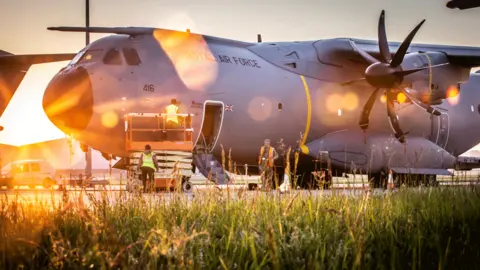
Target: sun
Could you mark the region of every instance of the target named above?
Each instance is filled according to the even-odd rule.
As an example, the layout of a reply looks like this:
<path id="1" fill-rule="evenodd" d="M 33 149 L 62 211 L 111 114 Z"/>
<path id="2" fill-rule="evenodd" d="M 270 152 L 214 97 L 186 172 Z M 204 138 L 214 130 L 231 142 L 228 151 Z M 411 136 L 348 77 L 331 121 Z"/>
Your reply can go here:
<path id="1" fill-rule="evenodd" d="M 51 123 L 44 112 L 42 106 L 43 95 L 46 87 L 51 79 L 58 71 L 61 67 L 65 66 L 66 62 L 48 63 L 47 64 L 35 65 L 30 68 L 11 100 L 0 119 L 0 125 L 4 127 L 4 130 L 0 132 L 0 144 L 5 144 L 18 146 L 51 140 L 62 138 L 66 135 Z"/>

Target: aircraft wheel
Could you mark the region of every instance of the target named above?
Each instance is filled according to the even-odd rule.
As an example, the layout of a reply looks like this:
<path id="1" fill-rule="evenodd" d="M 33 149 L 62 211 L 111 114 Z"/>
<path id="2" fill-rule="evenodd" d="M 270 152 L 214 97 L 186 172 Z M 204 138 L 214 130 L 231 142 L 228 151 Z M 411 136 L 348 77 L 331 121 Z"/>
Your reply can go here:
<path id="1" fill-rule="evenodd" d="M 44 179 L 43 183 L 43 187 L 47 189 L 49 189 L 52 185 L 52 180 L 49 178 L 45 178 L 47 179 Z"/>
<path id="2" fill-rule="evenodd" d="M 8 190 L 12 190 L 14 187 L 13 182 L 12 181 L 8 181 L 6 186 Z"/>
<path id="3" fill-rule="evenodd" d="M 370 177 L 369 184 L 371 189 L 375 189 L 379 187 L 380 185 L 380 174 L 372 174 Z"/>
<path id="4" fill-rule="evenodd" d="M 427 175 L 428 186 L 434 187 L 438 187 L 439 184 L 438 183 L 436 175 Z"/>
<path id="5" fill-rule="evenodd" d="M 258 185 L 256 184 L 250 184 L 249 182 L 248 186 L 248 190 L 251 190 L 249 191 L 257 189 Z"/>

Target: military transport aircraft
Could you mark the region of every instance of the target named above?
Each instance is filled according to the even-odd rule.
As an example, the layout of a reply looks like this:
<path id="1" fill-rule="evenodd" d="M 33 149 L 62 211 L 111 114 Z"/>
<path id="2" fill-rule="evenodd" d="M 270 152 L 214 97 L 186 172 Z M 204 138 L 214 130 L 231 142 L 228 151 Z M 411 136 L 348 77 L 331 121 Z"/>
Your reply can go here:
<path id="1" fill-rule="evenodd" d="M 95 41 L 80 51 L 71 62 L 52 79 L 44 94 L 43 107 L 48 117 L 57 127 L 73 136 L 80 142 L 102 152 L 119 157 L 126 157 L 123 115 L 129 112 L 161 112 L 172 98 L 182 102 L 181 111 L 196 114 L 193 123 L 197 147 L 207 148 L 206 153 L 220 159 L 221 145 L 231 150 L 236 164 L 256 164 L 259 149 L 266 137 L 274 142 L 280 140 L 314 159 L 327 152 L 334 169 L 348 171 L 352 169 L 373 175 L 377 186 L 382 172 L 391 169 L 398 174 L 414 173 L 428 175 L 448 174 L 447 169 L 460 165 L 458 156 L 480 143 L 480 74 L 470 73 L 472 67 L 480 66 L 480 48 L 453 46 L 410 44 L 423 22 L 417 25 L 401 44 L 387 41 L 383 10 L 378 25 L 378 42 L 351 38 L 340 38 L 293 42 L 265 42 L 251 43 L 191 33 L 154 28 L 126 27 L 52 27 L 48 30 L 115 34 Z M 205 176 L 209 165 L 201 158 L 195 158 L 196 165 Z M 305 164 L 312 161 L 302 157 Z"/>
<path id="2" fill-rule="evenodd" d="M 45 54 L 23 55 L 14 55 L 5 51 L 0 50 L 0 116 L 2 115 L 19 85 L 28 71 L 31 65 L 54 62 L 71 60 L 76 54 Z"/>

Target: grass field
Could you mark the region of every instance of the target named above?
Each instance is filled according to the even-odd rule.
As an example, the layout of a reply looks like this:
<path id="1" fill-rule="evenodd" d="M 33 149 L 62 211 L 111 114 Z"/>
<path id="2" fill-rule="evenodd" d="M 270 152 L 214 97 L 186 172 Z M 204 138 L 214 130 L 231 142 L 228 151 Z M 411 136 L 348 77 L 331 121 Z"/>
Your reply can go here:
<path id="1" fill-rule="evenodd" d="M 213 269 L 249 269 L 253 268 L 272 269 L 387 269 L 471 269 L 480 264 L 480 189 L 472 187 L 456 188 L 410 189 L 379 195 L 345 196 L 340 190 L 337 194 L 312 196 L 307 193 L 271 194 L 252 192 L 213 192 L 200 194 L 144 197 L 136 195 L 103 193 L 100 200 L 92 198 L 87 205 L 66 191 L 63 201 L 56 203 L 26 203 L 16 200 L 0 199 L 0 269 L 153 269 L 178 268 Z"/>

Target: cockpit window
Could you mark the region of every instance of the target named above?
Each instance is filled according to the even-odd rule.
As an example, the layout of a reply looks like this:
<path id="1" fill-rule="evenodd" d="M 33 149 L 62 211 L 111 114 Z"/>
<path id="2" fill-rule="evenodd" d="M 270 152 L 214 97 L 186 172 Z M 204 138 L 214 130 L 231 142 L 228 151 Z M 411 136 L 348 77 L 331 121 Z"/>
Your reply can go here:
<path id="1" fill-rule="evenodd" d="M 85 48 L 83 49 L 72 59 L 68 65 L 75 65 L 81 58 L 85 52 Z"/>
<path id="2" fill-rule="evenodd" d="M 141 64 L 141 61 L 138 54 L 136 49 L 130 47 L 127 47 L 123 48 L 123 54 L 124 52 L 125 59 L 128 65 L 136 66 Z"/>
<path id="3" fill-rule="evenodd" d="M 79 62 L 80 63 L 95 62 L 99 60 L 102 55 L 103 51 L 103 49 L 90 49 L 92 50 L 87 50 L 83 55 Z"/>
<path id="4" fill-rule="evenodd" d="M 110 49 L 105 55 L 103 59 L 104 64 L 111 65 L 121 65 L 122 63 L 121 55 L 119 51 L 116 49 Z"/>

